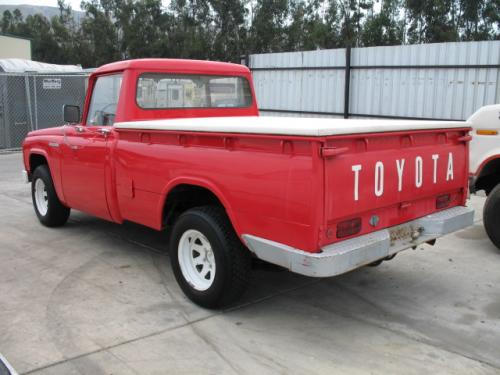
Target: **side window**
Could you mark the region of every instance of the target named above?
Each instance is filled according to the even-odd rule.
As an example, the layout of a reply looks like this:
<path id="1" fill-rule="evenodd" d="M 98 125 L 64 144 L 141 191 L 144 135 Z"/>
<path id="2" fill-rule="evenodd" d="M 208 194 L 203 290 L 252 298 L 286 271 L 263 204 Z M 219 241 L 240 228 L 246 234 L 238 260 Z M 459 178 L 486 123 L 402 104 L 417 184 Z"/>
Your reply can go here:
<path id="1" fill-rule="evenodd" d="M 106 76 L 98 77 L 93 89 L 87 120 L 87 125 L 114 125 L 115 117 L 122 80 L 122 74 L 115 74 Z"/>

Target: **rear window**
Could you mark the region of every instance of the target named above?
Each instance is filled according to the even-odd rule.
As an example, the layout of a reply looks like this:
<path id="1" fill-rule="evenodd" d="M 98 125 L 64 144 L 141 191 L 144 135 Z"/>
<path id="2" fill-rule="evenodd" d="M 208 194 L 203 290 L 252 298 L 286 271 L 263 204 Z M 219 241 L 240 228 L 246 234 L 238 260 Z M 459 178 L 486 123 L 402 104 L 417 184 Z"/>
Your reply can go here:
<path id="1" fill-rule="evenodd" d="M 136 97 L 137 103 L 141 108 L 148 109 L 196 108 L 234 108 L 249 107 L 252 103 L 252 97 L 250 87 L 247 79 L 243 77 L 213 76 L 211 75 L 185 75 L 154 73 L 147 73 L 141 75 L 138 80 Z"/>

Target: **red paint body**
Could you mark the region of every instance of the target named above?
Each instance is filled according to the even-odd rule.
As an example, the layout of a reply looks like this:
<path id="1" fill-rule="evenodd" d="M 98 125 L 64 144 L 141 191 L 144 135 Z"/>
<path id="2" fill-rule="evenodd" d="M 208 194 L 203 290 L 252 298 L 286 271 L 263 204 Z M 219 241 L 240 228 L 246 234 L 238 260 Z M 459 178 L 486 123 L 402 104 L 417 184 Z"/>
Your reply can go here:
<path id="1" fill-rule="evenodd" d="M 124 74 L 116 115 L 116 122 L 148 119 L 225 116 L 256 116 L 258 112 L 256 101 L 248 108 L 143 110 L 135 102 L 137 78 L 142 72 L 168 72 L 239 76 L 247 78 L 253 91 L 251 75 L 247 68 L 239 65 L 208 62 L 153 59 L 115 63 L 104 66 L 91 75 L 82 124 L 87 129 L 79 134 L 72 125 L 30 132 L 23 146 L 26 170 L 32 172 L 30 154 L 41 154 L 47 159 L 59 199 L 68 206 L 119 223 L 128 220 L 159 230 L 163 227 L 165 202 L 170 191 L 181 183 L 204 187 L 216 195 L 224 206 L 238 235 L 249 234 L 285 244 L 309 252 L 318 252 L 322 246 L 336 242 L 336 227 L 339 222 L 352 218 L 362 217 L 361 235 L 415 219 L 436 211 L 436 197 L 450 192 L 452 200 L 448 208 L 466 203 L 468 172 L 468 144 L 459 138 L 466 136 L 470 129 L 430 130 L 317 137 L 113 129 L 107 137 L 99 132 L 100 126 L 87 126 L 87 113 L 93 86 L 98 76 L 119 72 Z M 376 162 L 382 162 L 384 170 L 383 194 L 379 179 L 376 187 Z M 353 165 L 362 165 L 359 173 L 358 200 L 354 200 L 355 188 Z M 396 161 L 404 158 L 406 163 L 399 192 L 399 179 Z M 416 186 L 417 156 L 422 158 L 421 187 Z M 453 154 L 453 179 L 446 181 L 449 152 Z M 432 154 L 439 154 L 435 184 Z M 368 223 L 375 214 L 380 221 L 375 227 Z M 49 143 L 58 143 L 60 147 L 51 147 Z"/>

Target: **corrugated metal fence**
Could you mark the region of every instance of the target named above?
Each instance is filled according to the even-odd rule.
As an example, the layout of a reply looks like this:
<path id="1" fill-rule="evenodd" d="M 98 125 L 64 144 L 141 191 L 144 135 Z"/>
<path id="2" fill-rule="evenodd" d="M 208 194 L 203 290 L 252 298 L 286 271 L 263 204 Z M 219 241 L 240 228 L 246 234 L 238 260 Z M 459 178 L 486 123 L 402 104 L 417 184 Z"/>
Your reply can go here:
<path id="1" fill-rule="evenodd" d="M 263 115 L 270 114 L 317 116 L 370 117 L 466 120 L 475 110 L 482 106 L 500 102 L 500 41 L 449 43 L 344 49 L 250 55 L 246 62 L 252 70 L 258 103 Z"/>
<path id="2" fill-rule="evenodd" d="M 0 73 L 0 149 L 14 149 L 20 147 L 24 138 L 29 131 L 63 124 L 62 111 L 63 104 L 74 104 L 82 107 L 85 97 L 87 74 L 38 74 L 28 73 L 24 74 Z"/>

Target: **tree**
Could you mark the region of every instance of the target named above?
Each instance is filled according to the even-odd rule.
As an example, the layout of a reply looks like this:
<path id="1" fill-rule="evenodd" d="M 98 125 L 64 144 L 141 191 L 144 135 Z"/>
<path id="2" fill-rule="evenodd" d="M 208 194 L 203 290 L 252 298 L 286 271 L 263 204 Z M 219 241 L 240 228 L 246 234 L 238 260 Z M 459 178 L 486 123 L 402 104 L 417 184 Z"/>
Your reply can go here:
<path id="1" fill-rule="evenodd" d="M 0 25 L 2 33 L 7 34 L 12 34 L 13 22 L 13 17 L 12 13 L 8 10 L 5 10 Z"/>
<path id="2" fill-rule="evenodd" d="M 81 2 L 86 15 L 79 22 L 75 21 L 71 7 L 63 0 L 58 0 L 59 15 L 50 19 L 38 14 L 24 18 L 19 9 L 4 12 L 0 22 L 0 32 L 32 39 L 33 60 L 65 64 L 69 63 L 92 67 L 120 59 L 147 57 L 171 57 L 238 61 L 242 54 L 307 50 L 353 46 L 395 45 L 401 44 L 500 39 L 500 0 L 171 0 L 168 7 L 162 7 L 162 0 L 85 0 Z"/>
<path id="3" fill-rule="evenodd" d="M 310 50 L 331 47 L 333 42 L 337 39 L 337 34 L 334 27 L 331 25 L 328 11 L 326 11 L 326 4 L 324 0 L 315 0 L 307 2 L 303 0 L 292 0 L 290 3 L 290 23 L 287 29 L 287 37 L 286 50 L 294 51 L 301 50 Z M 335 23 L 339 20 L 335 19 Z"/>
<path id="4" fill-rule="evenodd" d="M 100 65 L 120 59 L 119 47 L 117 31 L 112 19 L 112 10 L 113 2 L 110 0 L 92 0 L 88 1 L 82 1 L 82 8 L 86 11 L 86 16 L 83 20 L 81 26 L 81 34 L 85 41 L 87 46 L 94 58 L 94 65 Z"/>
<path id="5" fill-rule="evenodd" d="M 369 0 L 341 0 L 335 1 L 340 11 L 340 19 L 342 20 L 342 24 L 340 32 L 340 37 L 344 42 L 345 45 L 360 46 L 360 41 L 362 30 L 363 20 L 368 11 L 373 8 L 373 1 Z"/>
<path id="6" fill-rule="evenodd" d="M 364 25 L 361 36 L 362 45 L 367 46 L 397 45 L 404 43 L 405 29 L 405 23 L 400 14 L 402 0 L 381 0 L 381 8 L 379 13 L 375 14 L 370 14 Z"/>
<path id="7" fill-rule="evenodd" d="M 429 43 L 455 41 L 459 40 L 456 26 L 450 13 L 454 0 L 407 0 L 406 5 L 408 12 L 409 22 L 410 26 L 408 30 L 408 36 L 410 43 Z"/>
<path id="8" fill-rule="evenodd" d="M 210 0 L 209 3 L 213 11 L 213 24 L 215 35 L 213 46 L 213 57 L 216 59 L 237 62 L 244 53 L 246 49 L 246 35 L 245 20 L 247 13 L 244 4 L 241 0 Z"/>
<path id="9" fill-rule="evenodd" d="M 162 56 L 161 40 L 164 36 L 164 30 L 162 7 L 161 0 L 143 0 L 139 1 L 125 0 L 115 0 L 113 11 L 117 33 L 119 37 L 119 48 L 123 58 L 151 57 L 158 57 Z"/>
<path id="10" fill-rule="evenodd" d="M 500 24 L 500 0 L 492 0 L 488 1 L 484 0 L 458 0 L 458 6 L 460 13 L 459 25 L 462 29 L 462 40 L 470 41 L 473 40 L 498 39 L 499 37 L 498 31 Z"/>
<path id="11" fill-rule="evenodd" d="M 278 52 L 282 51 L 285 44 L 286 36 L 286 21 L 289 14 L 288 0 L 257 0 L 250 29 L 250 44 L 252 53 Z"/>
<path id="12" fill-rule="evenodd" d="M 166 57 L 176 57 L 202 59 L 208 59 L 213 53 L 212 49 L 213 33 L 212 18 L 209 1 L 207 0 L 172 0 L 170 4 L 170 17 L 171 23 L 167 30 L 168 35 L 163 46 Z"/>

